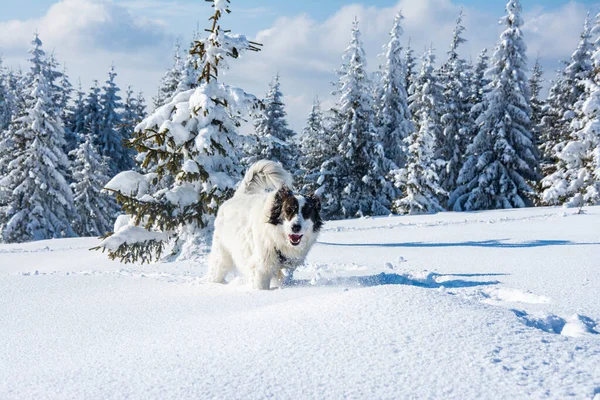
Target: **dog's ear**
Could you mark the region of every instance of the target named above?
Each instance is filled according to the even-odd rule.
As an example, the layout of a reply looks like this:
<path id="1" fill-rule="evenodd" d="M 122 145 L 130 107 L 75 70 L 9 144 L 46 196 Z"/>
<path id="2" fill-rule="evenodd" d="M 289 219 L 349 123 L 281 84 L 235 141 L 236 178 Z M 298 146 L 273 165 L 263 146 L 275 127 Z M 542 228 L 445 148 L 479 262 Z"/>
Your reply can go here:
<path id="1" fill-rule="evenodd" d="M 291 190 L 284 185 L 276 192 L 273 199 L 273 203 L 270 210 L 268 222 L 273 225 L 277 225 L 282 224 L 281 214 L 283 205 L 285 198 L 291 195 Z"/>
<path id="2" fill-rule="evenodd" d="M 321 200 L 320 196 L 314 193 L 313 193 L 308 196 L 310 198 L 314 205 L 314 207 L 318 212 L 321 208 Z"/>
<path id="3" fill-rule="evenodd" d="M 313 231 L 318 232 L 322 227 L 324 223 L 321 217 L 321 197 L 314 193 L 308 196 L 312 203 L 313 207 L 313 212 L 311 218 L 313 221 Z"/>

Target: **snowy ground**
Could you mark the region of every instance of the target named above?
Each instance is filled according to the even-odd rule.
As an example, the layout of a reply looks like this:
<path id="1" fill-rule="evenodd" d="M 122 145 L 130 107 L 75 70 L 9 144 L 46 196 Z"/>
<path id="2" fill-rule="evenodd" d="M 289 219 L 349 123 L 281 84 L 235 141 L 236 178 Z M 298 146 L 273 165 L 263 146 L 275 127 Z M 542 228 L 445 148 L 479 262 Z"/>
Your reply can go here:
<path id="1" fill-rule="evenodd" d="M 242 285 L 209 285 L 200 283 L 206 265 L 192 262 L 129 267 L 110 261 L 100 253 L 88 251 L 96 239 L 59 240 L 17 245 L 0 245 L 0 399 L 122 399 L 274 398 L 278 399 L 331 398 L 470 398 L 474 399 L 565 398 L 600 399 L 600 208 L 590 208 L 585 215 L 575 215 L 576 210 L 542 209 L 368 219 L 328 223 L 305 268 L 297 273 L 297 286 L 261 293 Z"/>

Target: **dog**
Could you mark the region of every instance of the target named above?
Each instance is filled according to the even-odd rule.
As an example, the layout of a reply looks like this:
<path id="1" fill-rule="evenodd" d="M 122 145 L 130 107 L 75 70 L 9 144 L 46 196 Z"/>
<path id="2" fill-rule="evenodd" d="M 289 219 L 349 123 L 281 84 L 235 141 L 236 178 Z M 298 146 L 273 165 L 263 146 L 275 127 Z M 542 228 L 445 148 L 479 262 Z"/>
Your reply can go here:
<path id="1" fill-rule="evenodd" d="M 211 251 L 208 260 L 209 267 L 206 281 L 214 283 L 224 283 L 226 275 L 235 270 L 242 273 L 255 289 L 268 290 L 272 285 L 281 287 L 297 267 L 303 263 L 309 251 L 315 242 L 323 223 L 320 213 L 321 203 L 319 197 L 314 195 L 305 196 L 295 195 L 291 190 L 293 176 L 278 163 L 266 160 L 261 160 L 252 165 L 248 170 L 232 198 L 224 202 L 219 209 L 216 217 Z"/>

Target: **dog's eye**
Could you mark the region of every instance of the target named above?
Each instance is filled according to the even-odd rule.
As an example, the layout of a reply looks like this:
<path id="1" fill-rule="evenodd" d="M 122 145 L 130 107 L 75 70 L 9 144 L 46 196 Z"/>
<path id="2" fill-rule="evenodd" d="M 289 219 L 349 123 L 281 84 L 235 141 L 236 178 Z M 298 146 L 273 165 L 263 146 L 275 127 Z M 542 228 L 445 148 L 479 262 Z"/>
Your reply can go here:
<path id="1" fill-rule="evenodd" d="M 309 219 L 311 217 L 312 213 L 312 208 L 310 207 L 303 207 L 302 212 L 302 213 L 304 219 Z"/>

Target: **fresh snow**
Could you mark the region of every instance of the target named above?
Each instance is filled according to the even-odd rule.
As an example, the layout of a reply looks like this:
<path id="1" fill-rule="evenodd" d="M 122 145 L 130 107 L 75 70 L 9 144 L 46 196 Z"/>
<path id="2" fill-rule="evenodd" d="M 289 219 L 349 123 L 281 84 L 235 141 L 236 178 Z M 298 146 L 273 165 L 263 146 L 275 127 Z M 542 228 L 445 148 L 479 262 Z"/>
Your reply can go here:
<path id="1" fill-rule="evenodd" d="M 197 260 L 147 265 L 125 265 L 107 259 L 102 253 L 87 250 L 100 242 L 96 238 L 68 239 L 0 245 L 0 399 L 130 398 L 134 399 L 255 398 L 564 398 L 599 399 L 600 393 L 600 303 L 597 298 L 600 291 L 600 206 L 580 214 L 571 209 L 549 208 L 377 218 L 328 222 L 305 267 L 297 271 L 293 286 L 274 291 L 254 291 L 238 279 L 226 286 L 201 283 L 207 266 L 201 254 Z"/>

